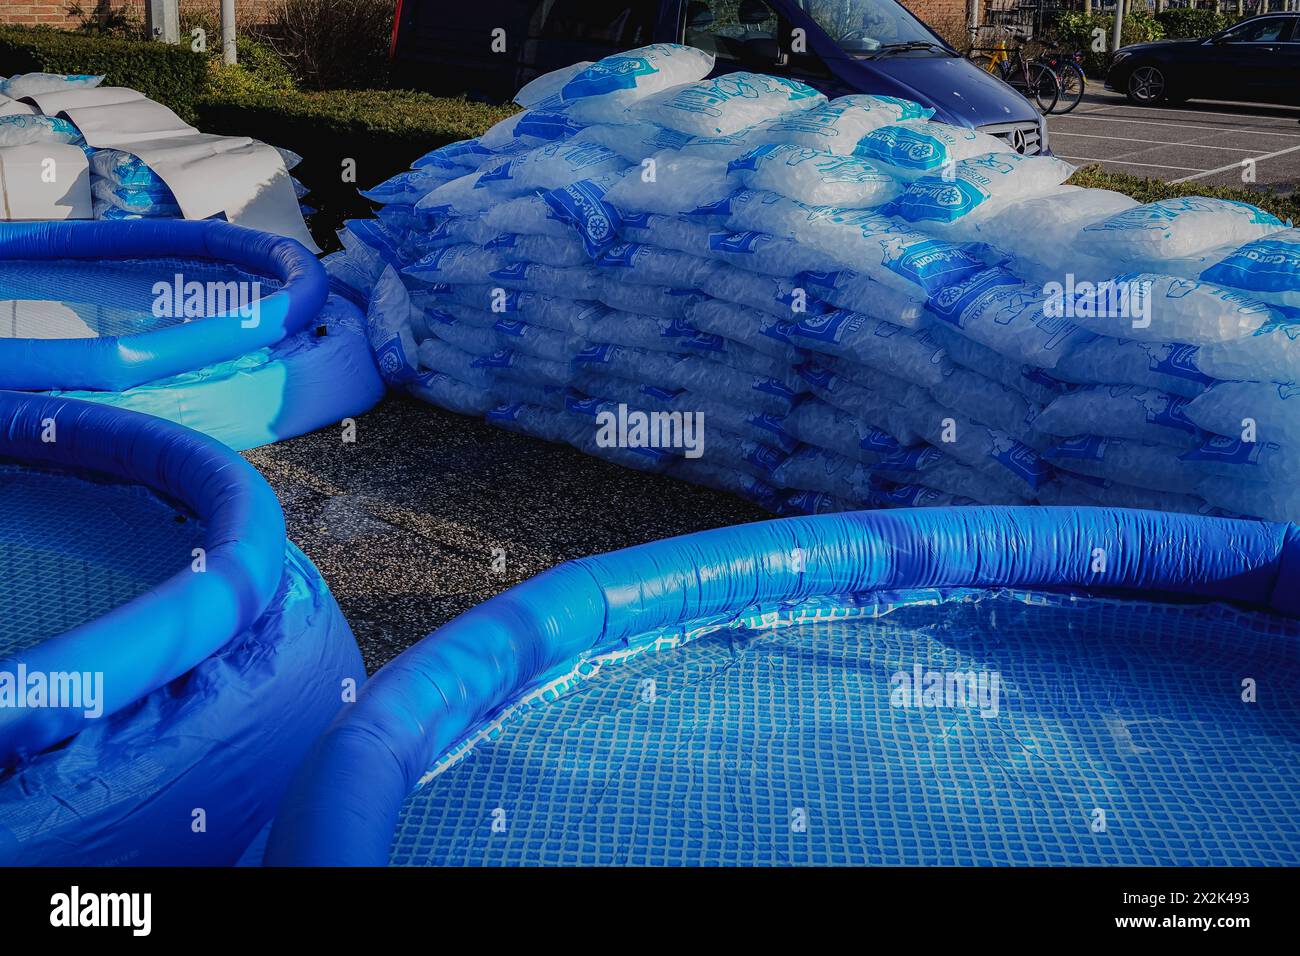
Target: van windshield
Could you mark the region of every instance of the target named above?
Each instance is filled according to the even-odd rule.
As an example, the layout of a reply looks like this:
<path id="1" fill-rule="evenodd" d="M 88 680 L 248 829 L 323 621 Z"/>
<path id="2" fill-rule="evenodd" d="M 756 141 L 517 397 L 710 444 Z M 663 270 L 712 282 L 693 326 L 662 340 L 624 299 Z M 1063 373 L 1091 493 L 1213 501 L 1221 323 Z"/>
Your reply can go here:
<path id="1" fill-rule="evenodd" d="M 940 44 L 936 36 L 911 14 L 894 0 L 795 0 L 796 5 L 806 13 L 847 53 L 859 56 L 879 56 L 899 52 L 909 52 L 947 55 L 948 51 Z"/>

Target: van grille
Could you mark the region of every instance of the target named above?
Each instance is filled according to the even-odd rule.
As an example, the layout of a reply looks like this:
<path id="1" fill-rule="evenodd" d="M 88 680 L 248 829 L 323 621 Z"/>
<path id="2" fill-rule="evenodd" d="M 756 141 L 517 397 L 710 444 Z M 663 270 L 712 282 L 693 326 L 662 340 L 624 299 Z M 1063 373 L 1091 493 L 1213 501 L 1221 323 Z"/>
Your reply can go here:
<path id="1" fill-rule="evenodd" d="M 1004 140 L 1014 149 L 1017 135 L 1023 136 L 1023 148 L 1016 150 L 1026 155 L 1036 155 L 1043 151 L 1038 123 L 1031 121 L 991 124 L 979 127 L 980 131 L 997 137 Z"/>

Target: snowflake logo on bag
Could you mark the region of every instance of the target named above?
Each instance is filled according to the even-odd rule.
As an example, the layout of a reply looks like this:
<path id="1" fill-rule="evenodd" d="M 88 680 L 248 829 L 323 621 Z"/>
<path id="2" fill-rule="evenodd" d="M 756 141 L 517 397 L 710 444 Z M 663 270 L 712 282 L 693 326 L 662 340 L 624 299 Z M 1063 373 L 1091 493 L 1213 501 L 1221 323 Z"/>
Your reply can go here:
<path id="1" fill-rule="evenodd" d="M 601 242 L 608 238 L 613 232 L 610 219 L 599 210 L 600 206 L 593 206 L 584 224 L 584 229 L 590 239 L 594 242 Z"/>
<path id="2" fill-rule="evenodd" d="M 935 203 L 942 207 L 953 208 L 965 205 L 965 197 L 961 189 L 956 184 L 946 184 L 933 189 L 931 196 Z"/>

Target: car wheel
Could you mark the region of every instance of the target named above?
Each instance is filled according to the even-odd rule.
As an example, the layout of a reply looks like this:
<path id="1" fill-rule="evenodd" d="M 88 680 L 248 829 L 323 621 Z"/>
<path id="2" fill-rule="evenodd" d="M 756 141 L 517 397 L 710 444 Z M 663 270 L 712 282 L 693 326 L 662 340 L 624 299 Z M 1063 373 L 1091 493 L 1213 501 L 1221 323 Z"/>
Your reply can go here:
<path id="1" fill-rule="evenodd" d="M 1130 74 L 1127 86 L 1127 96 L 1130 101 L 1139 105 L 1154 105 L 1165 101 L 1168 96 L 1166 77 L 1160 68 L 1152 64 L 1138 65 Z"/>

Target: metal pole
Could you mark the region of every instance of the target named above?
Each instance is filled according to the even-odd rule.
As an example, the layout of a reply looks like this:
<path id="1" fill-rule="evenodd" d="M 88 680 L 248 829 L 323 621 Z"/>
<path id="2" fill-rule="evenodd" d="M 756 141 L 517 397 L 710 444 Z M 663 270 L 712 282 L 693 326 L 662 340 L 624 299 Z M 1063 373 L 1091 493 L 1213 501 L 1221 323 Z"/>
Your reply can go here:
<path id="1" fill-rule="evenodd" d="M 223 64 L 232 65 L 237 63 L 236 44 L 235 11 L 235 0 L 222 0 L 221 7 L 222 53 Z"/>
<path id="2" fill-rule="evenodd" d="M 1123 11 L 1124 5 L 1123 0 L 1116 0 L 1115 9 L 1115 17 L 1112 41 L 1112 52 L 1119 49 L 1121 45 L 1121 36 L 1123 17 Z"/>
<path id="3" fill-rule="evenodd" d="M 171 44 L 178 44 L 180 31 L 179 22 L 179 0 L 148 0 L 146 7 L 146 26 L 151 39 Z"/>

